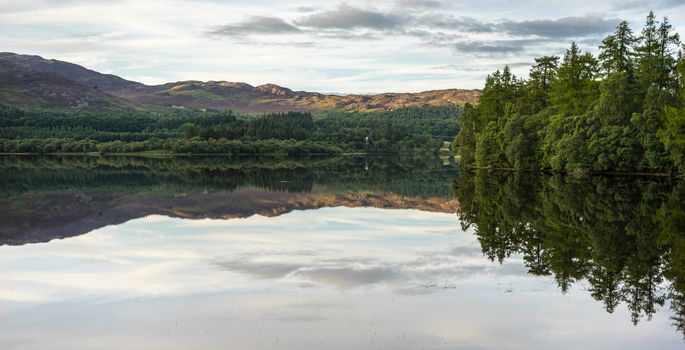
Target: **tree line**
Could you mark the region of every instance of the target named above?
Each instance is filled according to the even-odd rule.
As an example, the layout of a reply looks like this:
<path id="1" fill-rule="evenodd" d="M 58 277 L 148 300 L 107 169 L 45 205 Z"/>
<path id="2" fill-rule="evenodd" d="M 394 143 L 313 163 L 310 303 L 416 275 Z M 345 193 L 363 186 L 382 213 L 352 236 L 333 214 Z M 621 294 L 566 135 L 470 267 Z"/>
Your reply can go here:
<path id="1" fill-rule="evenodd" d="M 460 122 L 460 132 L 453 142 L 453 148 L 465 165 L 480 167 L 548 170 L 562 172 L 648 172 L 685 173 L 685 62 L 681 40 L 666 17 L 659 21 L 651 11 L 640 34 L 634 33 L 626 21 L 621 22 L 613 33 L 603 39 L 597 56 L 583 50 L 574 42 L 561 58 L 557 56 L 543 56 L 536 59 L 527 79 L 521 79 L 512 74 L 508 66 L 487 76 L 483 93 L 477 106 L 466 106 Z"/>
<path id="2" fill-rule="evenodd" d="M 320 116 L 300 112 L 272 113 L 255 116 L 238 114 L 229 110 L 189 110 L 154 112 L 128 111 L 82 111 L 24 110 L 0 105 L 0 153 L 69 153 L 90 152 L 111 153 L 156 152 L 222 154 L 279 154 L 296 155 L 356 152 L 391 154 L 408 153 L 436 153 L 444 141 L 453 138 L 458 131 L 461 108 L 457 106 L 440 106 L 409 107 L 383 112 L 335 112 Z"/>

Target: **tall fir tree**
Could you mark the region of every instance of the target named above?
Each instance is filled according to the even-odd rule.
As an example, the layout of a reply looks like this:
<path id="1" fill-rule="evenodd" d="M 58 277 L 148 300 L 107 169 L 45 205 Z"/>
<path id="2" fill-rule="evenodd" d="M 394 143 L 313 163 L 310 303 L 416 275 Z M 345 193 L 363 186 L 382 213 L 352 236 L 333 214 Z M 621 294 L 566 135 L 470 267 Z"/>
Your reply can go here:
<path id="1" fill-rule="evenodd" d="M 526 86 L 528 97 L 527 103 L 529 107 L 526 111 L 532 114 L 539 112 L 550 106 L 550 88 L 556 80 L 556 76 L 559 63 L 559 56 L 544 56 L 543 57 L 535 58 L 535 62 L 529 74 L 529 79 Z"/>
<path id="2" fill-rule="evenodd" d="M 633 74 L 634 68 L 634 57 L 633 46 L 637 42 L 627 21 L 622 21 L 616 28 L 615 32 L 605 38 L 600 46 L 601 52 L 598 57 L 601 63 L 602 73 L 606 75 L 621 72 L 625 73 L 629 76 Z"/>
<path id="3" fill-rule="evenodd" d="M 562 61 L 557 72 L 557 77 L 551 85 L 550 98 L 557 112 L 568 116 L 573 115 L 579 115 L 585 113 L 591 105 L 598 93 L 598 87 L 595 80 L 597 74 L 598 64 L 597 60 L 588 52 L 583 53 L 574 41 L 571 46 L 565 53 Z"/>

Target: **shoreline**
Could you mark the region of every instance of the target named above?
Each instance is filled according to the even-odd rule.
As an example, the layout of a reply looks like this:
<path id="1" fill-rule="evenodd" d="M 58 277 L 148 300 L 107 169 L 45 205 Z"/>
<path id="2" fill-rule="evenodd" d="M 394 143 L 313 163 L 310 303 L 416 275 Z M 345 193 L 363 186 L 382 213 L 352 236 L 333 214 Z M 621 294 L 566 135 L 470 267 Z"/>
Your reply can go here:
<path id="1" fill-rule="evenodd" d="M 578 177 L 591 176 L 630 176 L 653 177 L 665 177 L 683 179 L 685 180 L 685 174 L 661 172 L 650 172 L 628 171 L 624 172 L 618 171 L 592 171 L 576 172 L 556 171 L 544 169 L 523 169 L 499 167 L 480 167 L 467 165 L 463 165 L 463 167 L 471 170 L 498 171 L 533 173 L 570 176 Z"/>

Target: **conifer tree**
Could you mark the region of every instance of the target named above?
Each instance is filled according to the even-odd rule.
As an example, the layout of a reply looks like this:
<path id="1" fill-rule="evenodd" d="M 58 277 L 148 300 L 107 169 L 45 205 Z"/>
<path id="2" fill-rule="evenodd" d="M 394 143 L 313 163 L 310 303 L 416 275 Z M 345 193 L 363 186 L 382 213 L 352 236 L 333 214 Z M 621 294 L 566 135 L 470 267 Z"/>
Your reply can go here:
<path id="1" fill-rule="evenodd" d="M 558 113 L 566 115 L 578 115 L 584 113 L 590 106 L 598 91 L 595 81 L 595 77 L 597 73 L 597 60 L 588 52 L 583 53 L 579 48 L 574 41 L 571 46 L 565 53 L 562 62 L 557 71 L 557 77 L 551 85 L 551 101 Z"/>

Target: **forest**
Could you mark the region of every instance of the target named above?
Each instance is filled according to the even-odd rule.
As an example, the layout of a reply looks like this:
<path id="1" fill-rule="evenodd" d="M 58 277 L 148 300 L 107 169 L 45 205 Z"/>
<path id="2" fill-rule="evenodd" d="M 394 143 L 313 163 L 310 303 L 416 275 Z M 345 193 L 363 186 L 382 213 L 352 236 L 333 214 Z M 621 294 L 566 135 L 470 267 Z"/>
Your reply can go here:
<path id="1" fill-rule="evenodd" d="M 0 153 L 86 153 L 97 152 L 103 154 L 148 152 L 160 152 L 180 154 L 276 155 L 298 156 L 351 153 L 386 154 L 436 154 L 445 142 L 451 140 L 458 132 L 458 119 L 462 109 L 458 106 L 440 106 L 408 107 L 382 112 L 334 112 L 317 116 L 301 112 L 273 113 L 258 115 L 239 114 L 229 110 L 167 110 L 160 112 L 132 111 L 82 111 L 24 110 L 0 105 Z"/>
<path id="2" fill-rule="evenodd" d="M 483 93 L 477 106 L 466 105 L 460 123 L 460 132 L 452 144 L 453 151 L 460 155 L 462 164 L 474 167 L 489 168 L 540 170 L 571 173 L 632 172 L 681 174 L 685 172 L 685 62 L 681 40 L 666 17 L 660 20 L 650 11 L 643 29 L 635 34 L 626 21 L 619 24 L 614 32 L 602 40 L 597 56 L 582 50 L 574 41 L 563 56 L 543 56 L 536 59 L 527 79 L 521 79 L 512 74 L 509 67 L 497 71 L 487 77 Z"/>

